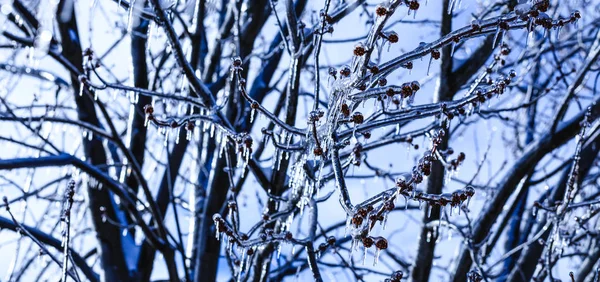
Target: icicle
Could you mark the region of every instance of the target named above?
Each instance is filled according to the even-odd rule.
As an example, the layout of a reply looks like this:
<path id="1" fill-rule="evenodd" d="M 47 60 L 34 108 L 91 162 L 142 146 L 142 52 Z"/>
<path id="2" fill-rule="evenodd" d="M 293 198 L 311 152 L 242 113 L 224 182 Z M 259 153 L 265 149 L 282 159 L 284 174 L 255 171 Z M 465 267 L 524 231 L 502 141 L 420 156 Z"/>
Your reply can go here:
<path id="1" fill-rule="evenodd" d="M 428 205 L 428 210 L 427 217 L 430 218 L 432 213 L 432 210 L 433 208 L 431 204 Z"/>
<path id="2" fill-rule="evenodd" d="M 355 249 L 356 241 L 353 237 L 352 240 L 350 249 L 349 258 L 351 260 L 352 260 L 353 254 Z"/>
<path id="3" fill-rule="evenodd" d="M 250 123 L 253 123 L 256 113 L 256 109 L 253 108 L 251 111 L 250 118 Z"/>
<path id="4" fill-rule="evenodd" d="M 220 230 L 220 224 L 218 220 L 215 221 L 216 229 L 216 240 L 219 241 L 220 239 L 220 233 L 219 228 Z"/>
<path id="5" fill-rule="evenodd" d="M 125 237 L 128 235 L 128 228 L 124 228 L 122 232 L 122 236 Z"/>
<path id="6" fill-rule="evenodd" d="M 367 256 L 368 254 L 368 248 L 365 246 L 363 246 L 364 252 L 362 263 L 362 265 L 365 265 Z"/>
<path id="7" fill-rule="evenodd" d="M 167 147 L 168 143 L 168 141 L 169 135 L 172 130 L 173 129 L 168 129 L 167 131 L 166 129 L 164 142 L 163 146 L 166 147 Z"/>
<path id="8" fill-rule="evenodd" d="M 176 130 L 175 143 L 178 144 L 179 144 L 180 132 L 180 128 L 179 126 Z"/>
<path id="9" fill-rule="evenodd" d="M 457 43 L 453 42 L 451 44 L 451 50 L 450 57 L 453 57 L 454 51 L 455 53 L 455 48 L 456 44 Z"/>
<path id="10" fill-rule="evenodd" d="M 433 58 L 431 55 L 430 58 L 428 65 L 427 72 L 427 76 L 429 76 L 431 66 L 433 59 Z"/>
<path id="11" fill-rule="evenodd" d="M 351 220 L 351 216 L 348 216 L 347 214 L 346 223 L 344 235 L 344 237 L 348 235 L 348 232 L 350 228 Z"/>
<path id="12" fill-rule="evenodd" d="M 79 95 L 80 97 L 83 96 L 84 88 L 86 86 L 82 85 L 81 84 L 79 91 Z"/>
<path id="13" fill-rule="evenodd" d="M 376 254 L 374 259 L 374 263 L 373 266 L 376 266 L 378 263 L 379 258 L 381 251 L 381 249 L 377 248 Z"/>
<path id="14" fill-rule="evenodd" d="M 447 12 L 448 15 L 452 15 L 454 8 L 455 4 L 455 0 L 450 0 L 448 7 L 446 12 Z"/>
<path id="15" fill-rule="evenodd" d="M 492 49 L 495 49 L 497 40 L 500 33 L 500 28 L 499 25 L 496 29 L 495 35 L 494 36 Z"/>

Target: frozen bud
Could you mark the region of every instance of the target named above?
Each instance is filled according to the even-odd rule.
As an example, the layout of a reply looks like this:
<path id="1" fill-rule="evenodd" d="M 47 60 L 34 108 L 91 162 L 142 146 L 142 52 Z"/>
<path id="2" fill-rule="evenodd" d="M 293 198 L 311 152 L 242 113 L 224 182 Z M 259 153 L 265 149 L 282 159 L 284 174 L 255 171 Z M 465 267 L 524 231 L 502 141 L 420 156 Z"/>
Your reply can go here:
<path id="1" fill-rule="evenodd" d="M 192 121 L 188 121 L 186 124 L 186 129 L 189 131 L 193 131 L 195 126 L 195 125 Z"/>
<path id="2" fill-rule="evenodd" d="M 253 101 L 250 106 L 252 107 L 250 108 L 257 110 L 255 109 L 259 109 L 259 103 L 255 101 Z"/>
<path id="3" fill-rule="evenodd" d="M 329 236 L 327 239 L 327 243 L 331 246 L 333 246 L 336 242 L 336 238 L 332 236 Z"/>
<path id="4" fill-rule="evenodd" d="M 409 9 L 415 11 L 419 9 L 420 5 L 418 1 L 414 0 L 413 1 L 409 1 L 408 4 Z"/>
<path id="5" fill-rule="evenodd" d="M 154 112 L 154 107 L 151 107 L 153 106 L 149 104 L 145 106 L 144 107 L 144 113 L 145 113 L 149 115 L 153 114 Z"/>
<path id="6" fill-rule="evenodd" d="M 318 147 L 313 150 L 314 155 L 319 156 L 321 156 L 323 153 L 323 149 L 320 147 Z"/>
<path id="7" fill-rule="evenodd" d="M 373 74 L 378 74 L 380 70 L 378 66 L 374 65 L 372 65 L 368 67 L 369 71 Z"/>
<path id="8" fill-rule="evenodd" d="M 410 85 L 413 91 L 415 92 L 419 90 L 420 90 L 421 87 L 419 82 L 417 81 L 412 81 Z"/>
<path id="9" fill-rule="evenodd" d="M 318 110 L 314 110 L 309 113 L 309 120 L 310 122 L 314 122 L 319 120 L 321 116 L 319 111 Z"/>
<path id="10" fill-rule="evenodd" d="M 411 96 L 413 94 L 413 90 L 412 85 L 411 83 L 403 83 L 401 86 L 401 93 L 403 98 L 407 98 Z"/>
<path id="11" fill-rule="evenodd" d="M 386 78 L 382 78 L 378 80 L 378 85 L 382 87 L 386 85 L 387 85 L 387 80 Z"/>
<path id="12" fill-rule="evenodd" d="M 364 116 L 359 112 L 355 112 L 352 117 L 352 121 L 357 124 L 362 124 L 364 121 Z"/>
<path id="13" fill-rule="evenodd" d="M 396 32 L 392 31 L 393 32 L 388 33 L 387 38 L 387 40 L 391 43 L 397 43 L 399 40 L 398 34 Z"/>
<path id="14" fill-rule="evenodd" d="M 397 271 L 393 272 L 390 278 L 392 282 L 400 282 L 403 277 L 403 272 L 399 270 L 400 271 Z"/>
<path id="15" fill-rule="evenodd" d="M 350 67 L 346 66 L 345 66 L 340 69 L 340 75 L 346 77 L 348 77 L 349 76 L 351 72 Z"/>
<path id="16" fill-rule="evenodd" d="M 321 243 L 318 248 L 319 250 L 320 251 L 322 252 L 328 249 L 326 248 L 328 247 L 326 243 Z"/>
<path id="17" fill-rule="evenodd" d="M 232 61 L 232 65 L 235 67 L 241 67 L 242 63 L 242 61 L 241 57 L 237 56 L 235 57 L 234 57 Z"/>
<path id="18" fill-rule="evenodd" d="M 392 211 L 395 207 L 395 205 L 393 201 L 388 201 L 384 202 L 384 208 L 389 211 Z"/>
<path id="19" fill-rule="evenodd" d="M 373 237 L 367 236 L 369 237 L 364 237 L 362 240 L 362 242 L 365 248 L 370 248 L 374 243 Z"/>
<path id="20" fill-rule="evenodd" d="M 177 128 L 179 126 L 177 121 L 176 120 L 172 120 L 170 124 L 170 127 L 175 128 Z"/>
<path id="21" fill-rule="evenodd" d="M 344 103 L 343 105 L 342 103 L 341 109 L 340 109 L 343 115 L 347 117 L 348 116 L 350 115 L 350 110 L 348 105 Z"/>
<path id="22" fill-rule="evenodd" d="M 467 186 L 465 189 L 465 193 L 468 197 L 472 197 L 475 193 L 475 189 L 471 186 Z"/>
<path id="23" fill-rule="evenodd" d="M 359 215 L 355 215 L 354 217 L 353 215 L 352 221 L 351 219 L 353 225 L 355 225 L 356 227 L 360 227 L 358 226 L 362 225 L 363 221 L 363 217 L 362 217 Z"/>
<path id="24" fill-rule="evenodd" d="M 78 79 L 80 83 L 85 84 L 88 82 L 88 77 L 86 75 L 82 74 L 78 76 Z"/>
<path id="25" fill-rule="evenodd" d="M 85 57 L 89 57 L 93 56 L 94 53 L 92 49 L 88 48 L 87 48 L 83 51 L 82 55 Z"/>
<path id="26" fill-rule="evenodd" d="M 388 88 L 386 91 L 386 95 L 391 97 L 395 95 L 394 89 L 392 88 Z"/>
<path id="27" fill-rule="evenodd" d="M 329 75 L 335 77 L 337 75 L 337 71 L 334 67 L 330 67 L 328 70 Z"/>
<path id="28" fill-rule="evenodd" d="M 383 5 L 379 5 L 377 6 L 375 11 L 378 16 L 385 16 L 387 13 L 388 12 L 386 7 L 382 6 Z"/>
<path id="29" fill-rule="evenodd" d="M 362 56 L 366 54 L 366 50 L 364 44 L 361 42 L 356 44 L 353 51 L 355 56 Z"/>
<path id="30" fill-rule="evenodd" d="M 381 249 L 379 250 L 384 250 L 388 248 L 388 243 L 387 239 L 386 239 L 382 237 L 375 237 L 374 240 L 375 240 L 375 244 L 376 248 Z"/>

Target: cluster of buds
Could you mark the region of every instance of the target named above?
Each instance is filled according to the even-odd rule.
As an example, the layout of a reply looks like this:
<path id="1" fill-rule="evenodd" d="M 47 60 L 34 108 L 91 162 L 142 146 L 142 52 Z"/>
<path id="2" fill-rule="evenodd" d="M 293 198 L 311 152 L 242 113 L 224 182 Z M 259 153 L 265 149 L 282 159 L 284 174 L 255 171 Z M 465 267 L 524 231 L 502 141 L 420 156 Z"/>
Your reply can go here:
<path id="1" fill-rule="evenodd" d="M 322 35 L 323 34 L 329 33 L 333 33 L 334 29 L 333 28 L 333 18 L 329 15 L 323 10 L 320 11 L 320 16 L 322 19 L 322 24 L 321 28 L 317 32 Z"/>
<path id="2" fill-rule="evenodd" d="M 152 121 L 156 120 L 155 119 L 154 114 L 154 107 L 150 104 L 148 104 L 144 106 L 144 111 L 146 115 L 147 120 Z"/>
<path id="3" fill-rule="evenodd" d="M 384 96 L 379 97 L 379 99 L 383 99 L 386 96 L 392 98 L 392 103 L 399 105 L 401 101 L 396 96 L 396 94 L 399 94 L 401 98 L 405 99 L 414 97 L 414 96 L 421 88 L 419 81 L 413 81 L 404 83 L 399 87 L 389 87 L 386 91 Z"/>
<path id="4" fill-rule="evenodd" d="M 457 157 L 457 158 L 450 161 L 448 169 L 453 170 L 457 170 L 458 167 L 464 162 L 465 158 L 465 154 L 462 152 L 460 152 Z M 451 152 L 450 150 L 449 152 Z"/>
<path id="5" fill-rule="evenodd" d="M 575 11 L 571 14 L 569 18 L 561 18 L 557 20 L 553 20 L 547 13 L 550 4 L 548 0 L 542 0 L 532 3 L 534 4 L 527 3 L 523 3 L 515 6 L 514 10 L 517 15 L 521 20 L 530 22 L 528 28 L 531 32 L 535 26 L 541 26 L 546 29 L 549 29 L 555 27 L 561 27 L 569 23 L 574 23 L 581 18 L 581 14 L 579 11 Z"/>
<path id="6" fill-rule="evenodd" d="M 247 133 L 240 133 L 235 136 L 234 139 L 236 143 L 238 148 L 238 152 L 243 153 L 246 151 L 251 154 L 252 150 L 253 140 L 251 136 Z"/>
<path id="7" fill-rule="evenodd" d="M 314 110 L 309 113 L 308 121 L 311 123 L 315 123 L 319 121 L 324 115 L 324 112 L 321 110 Z"/>
<path id="8" fill-rule="evenodd" d="M 361 226 L 366 218 L 368 218 L 370 212 L 374 211 L 374 206 L 370 205 L 365 208 L 361 207 L 357 211 L 351 219 L 351 222 L 353 226 L 357 228 Z"/>
<path id="9" fill-rule="evenodd" d="M 431 168 L 432 162 L 436 160 L 435 156 L 435 152 L 440 144 L 442 143 L 443 138 L 445 134 L 444 130 L 440 130 L 432 137 L 432 149 L 425 152 L 423 156 L 415 167 L 413 167 L 412 180 L 415 184 L 420 184 L 423 180 L 423 176 L 429 176 L 431 172 Z"/>
<path id="10" fill-rule="evenodd" d="M 384 250 L 388 248 L 388 241 L 384 237 L 376 236 L 366 236 L 362 238 L 363 247 L 364 245 L 365 249 L 367 249 L 373 246 L 378 250 Z"/>
<path id="11" fill-rule="evenodd" d="M 318 250 L 321 252 L 323 252 L 327 250 L 328 248 L 333 247 L 334 247 L 336 242 L 336 238 L 333 236 L 329 236 L 326 241 L 327 242 L 322 243 L 318 246 Z"/>

